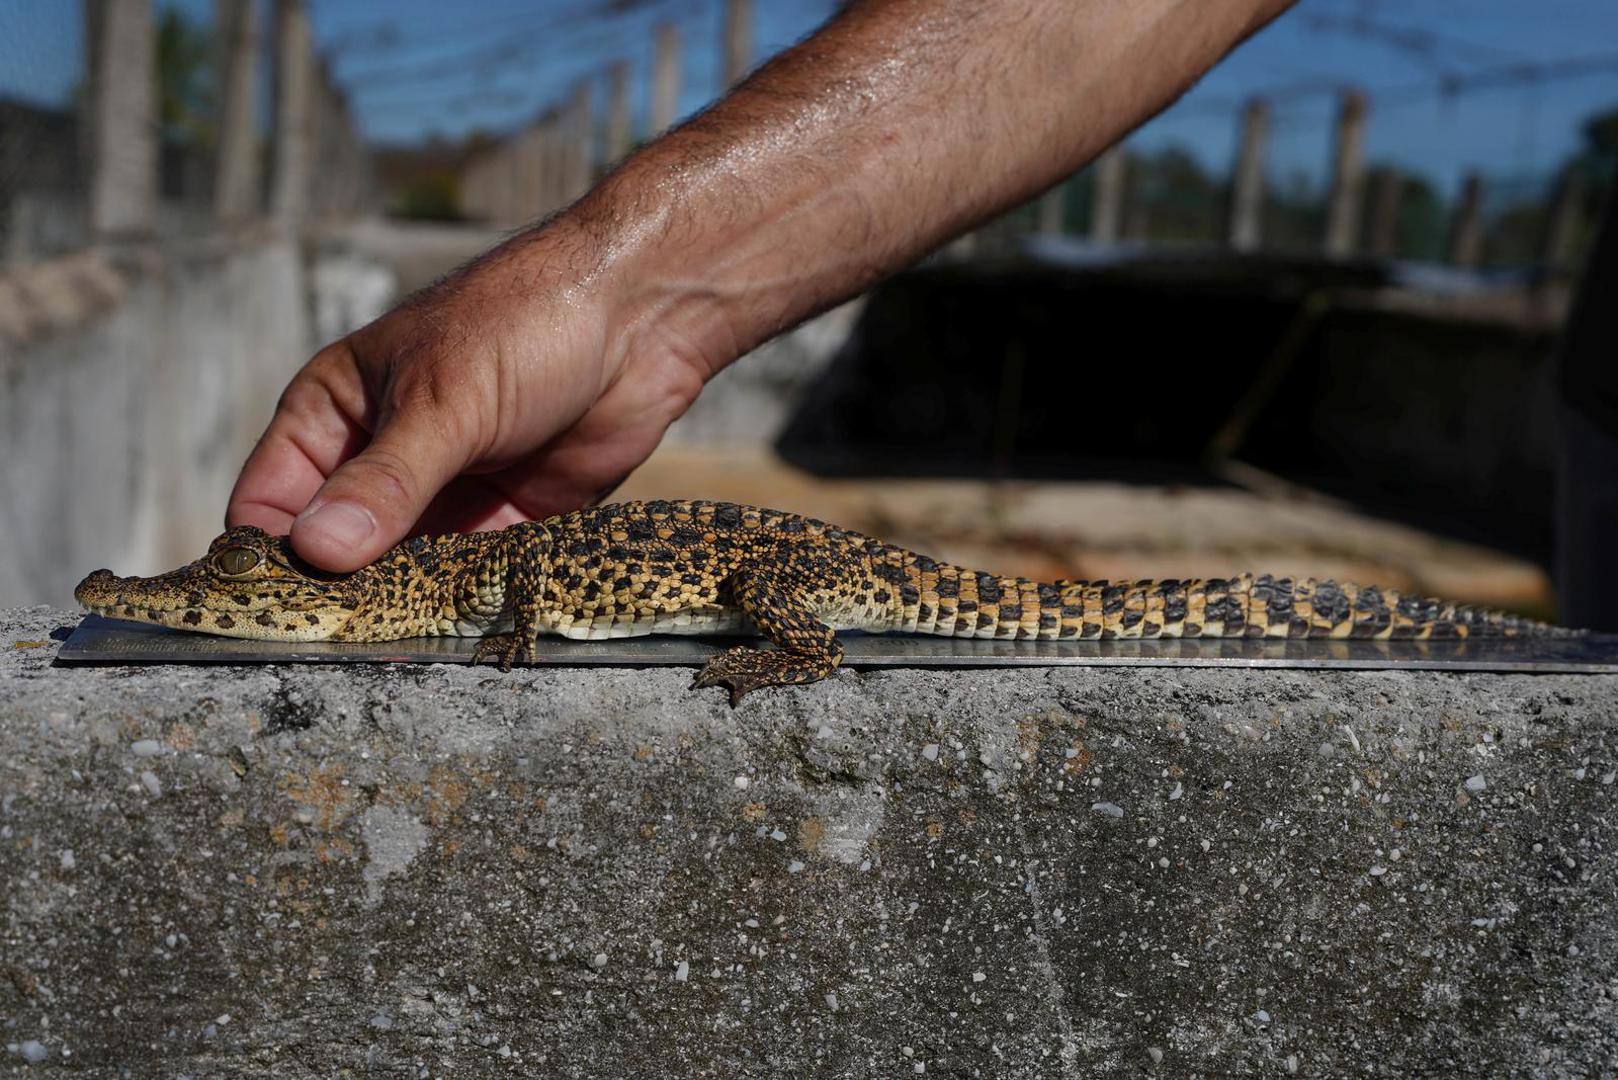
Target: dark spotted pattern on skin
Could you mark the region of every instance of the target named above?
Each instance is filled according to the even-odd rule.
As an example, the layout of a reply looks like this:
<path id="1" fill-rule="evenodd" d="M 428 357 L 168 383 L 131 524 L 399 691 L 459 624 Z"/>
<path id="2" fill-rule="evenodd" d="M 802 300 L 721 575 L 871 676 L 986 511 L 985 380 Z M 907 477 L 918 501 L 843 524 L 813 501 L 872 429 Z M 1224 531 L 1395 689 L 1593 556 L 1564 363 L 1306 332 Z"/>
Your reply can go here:
<path id="1" fill-rule="evenodd" d="M 819 681 L 843 659 L 836 632 L 849 629 L 1005 640 L 1096 640 L 1183 637 L 1459 638 L 1474 635 L 1564 635 L 1572 632 L 1521 618 L 1365 586 L 1244 574 L 1230 579 L 1043 583 L 950 565 L 823 522 L 782 512 L 724 503 L 660 501 L 603 506 L 495 532 L 411 539 L 353 575 L 326 575 L 301 564 L 285 539 L 240 527 L 219 537 L 200 561 L 156 578 L 121 579 L 97 570 L 76 591 L 81 604 L 99 613 L 231 636 L 277 640 L 379 641 L 426 635 L 482 636 L 474 658 L 497 660 L 504 668 L 538 659 L 541 634 L 596 639 L 657 633 L 722 633 L 755 629 L 774 649 L 732 648 L 709 661 L 695 684 L 729 688 L 733 703 L 758 687 Z"/>
<path id="2" fill-rule="evenodd" d="M 273 537 L 254 527 L 237 527 L 216 538 L 205 557 L 169 573 L 149 578 L 119 578 L 104 570 L 94 572 L 76 587 L 75 598 L 91 612 L 181 629 L 259 640 L 304 641 L 328 640 L 379 641 L 415 636 L 482 633 L 496 624 L 504 605 L 506 533 L 495 533 L 413 539 L 392 550 L 375 563 L 350 575 L 333 575 L 314 570 L 296 557 L 285 537 Z M 245 573 L 226 573 L 227 566 L 249 565 Z"/>

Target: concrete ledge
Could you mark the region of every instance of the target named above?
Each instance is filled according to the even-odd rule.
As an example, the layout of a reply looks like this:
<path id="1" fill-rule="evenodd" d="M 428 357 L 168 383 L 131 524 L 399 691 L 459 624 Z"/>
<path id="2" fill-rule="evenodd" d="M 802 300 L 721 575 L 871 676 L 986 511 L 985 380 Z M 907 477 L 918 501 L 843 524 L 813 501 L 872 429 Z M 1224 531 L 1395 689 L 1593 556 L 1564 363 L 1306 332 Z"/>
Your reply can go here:
<path id="1" fill-rule="evenodd" d="M 1618 678 L 1199 671 L 848 672 L 805 690 L 761 692 L 733 714 L 715 694 L 687 694 L 688 671 L 543 668 L 510 675 L 451 667 L 53 668 L 50 631 L 75 617 L 39 608 L 0 615 L 0 1064 L 97 1076 L 781 1076 L 1594 1075 L 1618 1069 L 1618 908 L 1614 908 Z"/>
<path id="2" fill-rule="evenodd" d="M 123 276 L 96 250 L 52 259 L 0 274 L 0 341 L 26 342 L 51 333 L 73 329 L 119 304 L 128 288 Z"/>

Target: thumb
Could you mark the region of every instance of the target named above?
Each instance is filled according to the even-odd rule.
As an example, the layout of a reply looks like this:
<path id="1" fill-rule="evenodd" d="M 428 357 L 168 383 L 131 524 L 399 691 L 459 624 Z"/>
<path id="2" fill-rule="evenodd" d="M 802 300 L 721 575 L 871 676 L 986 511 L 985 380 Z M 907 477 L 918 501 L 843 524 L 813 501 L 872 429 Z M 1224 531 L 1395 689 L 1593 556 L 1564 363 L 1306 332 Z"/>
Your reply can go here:
<path id="1" fill-rule="evenodd" d="M 294 548 L 305 560 L 327 571 L 348 572 L 370 563 L 406 536 L 436 494 L 465 467 L 466 461 L 458 445 L 418 410 L 393 416 L 379 428 L 368 447 L 333 472 L 294 521 L 290 533 Z"/>

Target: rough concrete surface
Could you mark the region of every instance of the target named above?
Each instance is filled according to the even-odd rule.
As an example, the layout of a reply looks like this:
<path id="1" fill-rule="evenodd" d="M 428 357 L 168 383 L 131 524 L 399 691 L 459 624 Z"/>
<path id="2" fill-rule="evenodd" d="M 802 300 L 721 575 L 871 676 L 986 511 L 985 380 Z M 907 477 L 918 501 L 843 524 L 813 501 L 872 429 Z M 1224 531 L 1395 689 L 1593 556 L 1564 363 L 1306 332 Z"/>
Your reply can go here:
<path id="1" fill-rule="evenodd" d="M 51 632 L 75 617 L 39 607 L 0 614 L 0 1069 L 99 1076 L 717 1077 L 1590 1076 L 1618 1070 L 1618 912 L 1613 908 L 1618 678 L 1201 670 L 846 671 L 815 687 L 760 692 L 732 713 L 718 692 L 688 694 L 689 670 L 471 669 L 455 666 L 53 667 Z"/>

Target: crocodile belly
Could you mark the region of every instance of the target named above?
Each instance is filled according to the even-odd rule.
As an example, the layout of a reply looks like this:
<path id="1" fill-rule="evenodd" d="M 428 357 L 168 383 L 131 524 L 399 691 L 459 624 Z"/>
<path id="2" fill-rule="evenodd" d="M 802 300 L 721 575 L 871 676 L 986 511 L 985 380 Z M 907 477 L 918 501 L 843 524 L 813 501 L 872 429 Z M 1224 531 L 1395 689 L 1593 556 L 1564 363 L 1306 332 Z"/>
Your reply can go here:
<path id="1" fill-rule="evenodd" d="M 545 632 L 576 640 L 603 640 L 659 634 L 670 635 L 720 635 L 746 633 L 752 629 L 740 610 L 730 607 L 712 606 L 681 611 L 651 614 L 627 614 L 584 616 L 564 615 L 548 620 Z"/>

